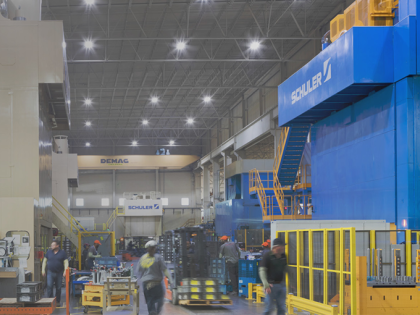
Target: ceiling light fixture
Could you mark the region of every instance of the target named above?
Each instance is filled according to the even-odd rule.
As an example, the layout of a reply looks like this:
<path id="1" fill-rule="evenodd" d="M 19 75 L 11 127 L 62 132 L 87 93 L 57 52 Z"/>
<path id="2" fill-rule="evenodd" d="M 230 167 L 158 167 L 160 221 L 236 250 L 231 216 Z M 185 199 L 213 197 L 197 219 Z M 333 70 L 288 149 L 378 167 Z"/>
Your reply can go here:
<path id="1" fill-rule="evenodd" d="M 154 96 L 151 98 L 151 102 L 155 104 L 158 103 L 159 100 L 158 97 Z"/>
<path id="2" fill-rule="evenodd" d="M 66 47 L 66 43 L 64 40 L 62 43 L 62 48 L 65 49 Z"/>
<path id="3" fill-rule="evenodd" d="M 85 0 L 85 3 L 88 5 L 94 5 L 95 1 L 93 0 Z"/>
<path id="4" fill-rule="evenodd" d="M 142 123 L 144 125 L 148 125 L 148 120 L 143 120 Z"/>
<path id="5" fill-rule="evenodd" d="M 90 40 L 85 40 L 84 45 L 85 48 L 88 49 L 92 49 L 93 47 L 93 42 Z"/>
<path id="6" fill-rule="evenodd" d="M 90 125 L 91 127 L 91 122 L 90 121 L 86 121 L 85 125 L 89 127 Z"/>
<path id="7" fill-rule="evenodd" d="M 171 140 L 170 140 L 169 144 L 172 145 L 174 145 L 175 141 Z"/>
<path id="8" fill-rule="evenodd" d="M 187 121 L 188 124 L 193 124 L 194 123 L 194 119 L 192 118 L 188 118 Z"/>
<path id="9" fill-rule="evenodd" d="M 132 145 L 135 146 L 137 145 L 137 141 L 132 141 Z"/>
<path id="10" fill-rule="evenodd" d="M 178 41 L 176 45 L 176 49 L 180 51 L 184 50 L 186 46 L 186 43 L 183 41 Z"/>
<path id="11" fill-rule="evenodd" d="M 204 102 L 207 103 L 209 103 L 211 101 L 211 97 L 209 96 L 205 96 L 204 98 Z"/>
<path id="12" fill-rule="evenodd" d="M 88 106 L 92 105 L 92 100 L 89 98 L 88 98 L 84 100 L 84 104 Z"/>
<path id="13" fill-rule="evenodd" d="M 251 42 L 250 47 L 251 50 L 257 50 L 259 49 L 261 44 L 260 43 L 260 42 L 255 40 Z"/>
<path id="14" fill-rule="evenodd" d="M 86 143 L 86 147 L 90 147 L 91 144 L 88 142 Z"/>

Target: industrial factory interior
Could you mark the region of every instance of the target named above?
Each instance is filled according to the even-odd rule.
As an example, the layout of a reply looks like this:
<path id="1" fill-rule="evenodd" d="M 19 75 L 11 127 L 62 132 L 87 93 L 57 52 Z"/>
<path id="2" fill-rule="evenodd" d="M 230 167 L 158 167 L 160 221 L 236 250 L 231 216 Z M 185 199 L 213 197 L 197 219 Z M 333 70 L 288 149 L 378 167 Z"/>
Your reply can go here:
<path id="1" fill-rule="evenodd" d="M 92 314 L 163 315 L 229 314 L 252 315 L 420 315 L 420 20 L 420 0 L 163 0 L 0 0 L 0 315 Z"/>

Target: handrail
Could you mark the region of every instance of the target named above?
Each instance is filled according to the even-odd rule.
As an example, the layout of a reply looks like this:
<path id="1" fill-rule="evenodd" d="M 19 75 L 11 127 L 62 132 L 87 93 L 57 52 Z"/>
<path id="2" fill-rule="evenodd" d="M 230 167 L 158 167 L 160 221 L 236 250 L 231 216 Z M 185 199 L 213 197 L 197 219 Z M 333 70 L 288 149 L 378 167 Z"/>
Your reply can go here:
<path id="1" fill-rule="evenodd" d="M 284 215 L 284 193 L 280 182 L 278 178 L 278 170 L 281 164 L 282 156 L 284 152 L 290 128 L 286 127 L 282 128 L 282 132 L 281 132 L 278 145 L 276 151 L 276 153 L 273 164 L 273 189 L 282 215 Z"/>
<path id="2" fill-rule="evenodd" d="M 249 171 L 249 177 L 250 187 L 255 187 L 257 191 L 263 212 L 263 216 L 265 215 L 266 217 L 267 213 L 267 199 L 263 185 L 260 177 L 258 169 L 254 169 Z"/>
<path id="3" fill-rule="evenodd" d="M 55 204 L 52 204 L 55 209 L 56 207 L 56 211 L 57 209 L 61 214 L 70 224 L 72 228 L 78 231 L 79 231 L 78 227 L 74 224 L 72 220 L 71 220 L 66 216 L 64 214 Z"/>
<path id="4" fill-rule="evenodd" d="M 187 220 L 181 227 L 186 227 L 191 226 L 191 222 L 193 224 L 195 224 L 195 219 L 193 218 L 191 218 Z"/>
<path id="5" fill-rule="evenodd" d="M 69 216 L 67 216 L 60 211 L 57 206 L 53 204 L 54 207 L 61 213 L 63 217 L 65 217 L 76 230 L 78 230 L 81 228 L 85 233 L 86 231 L 86 230 L 72 215 L 58 200 L 53 196 L 52 195 L 53 200 L 55 200 L 67 214 Z M 74 221 L 75 223 L 72 222 Z M 69 218 L 70 216 L 70 220 Z"/>
<path id="6" fill-rule="evenodd" d="M 117 207 L 111 214 L 109 218 L 105 224 L 106 228 L 109 229 L 111 225 L 115 220 L 116 216 L 116 211 Z"/>
<path id="7" fill-rule="evenodd" d="M 274 159 L 273 167 L 274 171 L 274 174 L 277 174 L 277 170 L 279 169 L 281 162 L 282 157 L 285 147 L 290 128 L 288 127 L 283 127 L 281 132 L 276 152 Z"/>

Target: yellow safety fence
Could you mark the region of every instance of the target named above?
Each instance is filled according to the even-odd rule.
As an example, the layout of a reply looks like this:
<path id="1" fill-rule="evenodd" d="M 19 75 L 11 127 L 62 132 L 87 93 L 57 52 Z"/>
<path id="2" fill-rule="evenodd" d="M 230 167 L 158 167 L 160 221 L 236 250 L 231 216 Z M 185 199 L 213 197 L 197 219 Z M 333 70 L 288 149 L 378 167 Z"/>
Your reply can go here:
<path id="1" fill-rule="evenodd" d="M 289 314 L 293 314 L 294 308 L 316 314 L 338 314 L 343 315 L 356 314 L 356 228 L 340 228 L 338 229 L 321 229 L 286 231 L 277 232 L 277 237 L 283 238 L 286 243 L 285 249 L 288 260 L 289 270 L 286 279 L 286 285 L 288 290 L 287 305 Z"/>
<path id="2" fill-rule="evenodd" d="M 117 216 L 121 216 L 125 214 L 125 210 L 124 207 L 117 207 L 112 213 L 111 215 L 105 224 L 105 229 L 109 230 L 109 228 L 110 230 L 113 223 L 114 223 L 117 217 Z"/>
<path id="3" fill-rule="evenodd" d="M 109 235 L 110 239 L 111 250 L 110 255 L 111 257 L 115 256 L 115 232 L 113 231 L 90 231 L 86 232 L 80 232 L 78 235 L 78 243 L 79 247 L 76 251 L 79 268 L 80 271 L 82 268 L 82 252 L 83 250 L 82 241 L 84 237 L 96 236 L 99 238 L 102 236 Z"/>

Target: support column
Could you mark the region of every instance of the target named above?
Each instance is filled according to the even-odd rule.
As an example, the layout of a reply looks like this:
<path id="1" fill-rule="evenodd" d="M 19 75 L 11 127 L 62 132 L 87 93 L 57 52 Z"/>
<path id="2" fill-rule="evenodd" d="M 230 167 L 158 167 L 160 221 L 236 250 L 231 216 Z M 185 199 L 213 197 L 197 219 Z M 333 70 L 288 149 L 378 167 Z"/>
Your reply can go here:
<path id="1" fill-rule="evenodd" d="M 206 166 L 202 166 L 203 172 L 203 208 L 205 209 L 209 207 L 210 203 L 210 173 L 208 165 L 204 165 Z"/>
<path id="2" fill-rule="evenodd" d="M 214 204 L 216 204 L 216 199 L 219 199 L 220 197 L 220 181 L 219 183 L 220 175 L 220 167 L 217 161 L 212 160 L 213 172 L 213 192 Z"/>
<path id="3" fill-rule="evenodd" d="M 228 160 L 229 158 L 226 153 L 227 152 L 222 152 L 223 160 L 223 178 L 224 188 L 223 201 L 226 201 L 227 199 L 227 193 L 226 176 L 226 168 L 228 164 Z"/>
<path id="4" fill-rule="evenodd" d="M 155 171 L 155 191 L 158 192 L 159 190 L 159 171 L 157 168 Z"/>
<path id="5" fill-rule="evenodd" d="M 248 122 L 246 121 L 248 120 L 247 113 L 247 102 L 244 94 L 242 94 L 242 127 L 244 128 L 246 127 Z"/>

